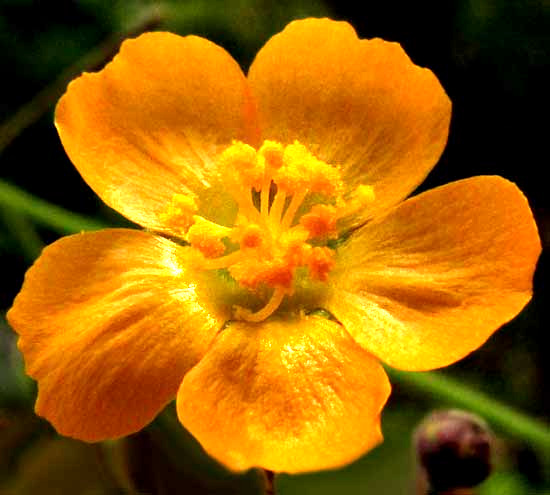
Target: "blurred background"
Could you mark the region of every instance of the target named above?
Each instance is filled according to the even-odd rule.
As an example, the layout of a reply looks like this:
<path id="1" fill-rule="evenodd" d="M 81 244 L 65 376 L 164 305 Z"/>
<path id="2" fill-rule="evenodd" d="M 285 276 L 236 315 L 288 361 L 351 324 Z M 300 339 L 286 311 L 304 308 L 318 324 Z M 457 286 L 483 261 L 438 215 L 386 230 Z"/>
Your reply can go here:
<path id="1" fill-rule="evenodd" d="M 35 384 L 25 376 L 15 337 L 4 317 L 22 283 L 24 273 L 43 248 L 66 232 L 24 212 L 12 187 L 110 226 L 127 225 L 126 221 L 105 206 L 80 177 L 64 153 L 53 124 L 53 107 L 69 81 L 83 70 L 97 70 L 113 56 L 121 39 L 152 28 L 204 36 L 226 48 L 246 71 L 258 49 L 292 19 L 325 16 L 349 21 L 363 38 L 377 37 L 400 42 L 415 63 L 430 68 L 438 77 L 454 104 L 448 147 L 421 190 L 473 175 L 499 174 L 513 181 L 524 191 L 535 214 L 544 248 L 550 241 L 550 201 L 546 177 L 548 136 L 547 114 L 550 8 L 548 0 L 349 1 L 345 0 L 201 0 L 157 2 L 142 0 L 0 0 L 0 49 L 2 64 L 0 117 L 0 495 L 52 494 L 183 493 L 199 494 L 260 493 L 257 473 L 234 476 L 206 457 L 194 440 L 179 427 L 170 406 L 147 430 L 121 441 L 92 446 L 57 436 L 50 426 L 33 414 Z M 550 314 L 548 300 L 549 258 L 543 250 L 535 278 L 535 297 L 525 310 L 478 351 L 444 371 L 476 389 L 544 421 L 550 421 L 549 362 L 545 337 Z M 411 433 L 428 411 L 452 405 L 394 382 L 394 391 L 383 416 L 384 445 L 342 470 L 296 476 L 280 475 L 277 484 L 279 494 L 414 494 L 415 465 L 411 450 Z M 550 459 L 527 442 L 496 430 L 495 471 L 475 492 L 481 495 L 550 494 Z"/>

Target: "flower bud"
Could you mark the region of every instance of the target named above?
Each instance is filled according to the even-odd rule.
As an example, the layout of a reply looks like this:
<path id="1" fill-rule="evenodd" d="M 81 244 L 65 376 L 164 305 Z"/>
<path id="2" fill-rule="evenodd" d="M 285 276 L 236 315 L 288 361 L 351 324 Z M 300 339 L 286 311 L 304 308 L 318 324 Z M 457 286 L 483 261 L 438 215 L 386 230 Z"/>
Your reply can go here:
<path id="1" fill-rule="evenodd" d="M 486 423 L 480 418 L 473 414 L 458 410 L 448 410 L 432 412 L 419 426 L 414 435 L 414 445 L 418 461 L 426 477 L 432 492 L 441 492 L 458 488 L 465 488 L 475 486 L 487 478 L 491 470 L 491 434 Z"/>

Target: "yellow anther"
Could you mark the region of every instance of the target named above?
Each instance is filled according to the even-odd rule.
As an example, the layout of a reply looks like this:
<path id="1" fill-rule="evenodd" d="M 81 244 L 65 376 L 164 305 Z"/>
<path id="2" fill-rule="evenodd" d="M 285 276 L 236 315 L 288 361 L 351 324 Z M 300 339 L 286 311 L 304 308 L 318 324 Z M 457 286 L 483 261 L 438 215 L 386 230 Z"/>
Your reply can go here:
<path id="1" fill-rule="evenodd" d="M 354 192 L 352 198 L 357 201 L 364 205 L 371 203 L 375 200 L 375 195 L 373 187 L 368 185 L 359 185 Z"/>
<path id="2" fill-rule="evenodd" d="M 221 239 L 231 234 L 231 229 L 211 222 L 199 216 L 193 216 L 194 224 L 189 228 L 186 239 L 192 246 L 197 249 L 207 258 L 213 258 L 222 255 L 225 250 L 225 246 Z"/>
<path id="3" fill-rule="evenodd" d="M 160 213 L 159 216 L 160 221 L 178 231 L 182 234 L 186 232 L 187 230 L 194 222 L 193 217 L 197 211 L 198 207 L 193 197 L 189 195 L 179 194 L 174 194 L 165 211 Z"/>
<path id="4" fill-rule="evenodd" d="M 300 219 L 300 223 L 309 233 L 309 238 L 332 238 L 337 237 L 338 232 L 337 229 L 337 210 L 334 206 L 322 204 L 318 204 L 313 206 L 309 213 L 304 214 Z"/>
<path id="5" fill-rule="evenodd" d="M 334 196 L 342 190 L 342 183 L 339 170 L 335 167 L 328 164 L 318 159 L 312 154 L 308 150 L 305 146 L 297 142 L 295 142 L 285 148 L 283 156 L 283 166 L 275 173 L 273 178 L 278 187 L 290 194 L 294 194 L 300 191 L 306 191 L 322 193 L 330 197 Z"/>
<path id="6" fill-rule="evenodd" d="M 289 194 L 293 194 L 298 191 L 303 190 L 308 188 L 310 179 L 309 174 L 309 162 L 315 159 L 309 152 L 306 147 L 297 142 L 287 146 L 284 151 L 283 158 L 283 165 L 278 169 L 273 178 L 279 189 Z"/>
<path id="7" fill-rule="evenodd" d="M 350 199 L 338 210 L 338 217 L 341 218 L 352 215 L 356 213 L 370 204 L 375 201 L 375 195 L 373 187 L 368 185 L 359 185 L 351 195 Z"/>
<path id="8" fill-rule="evenodd" d="M 310 182 L 309 191 L 321 193 L 328 197 L 333 197 L 341 193 L 343 189 L 343 182 L 342 182 L 339 169 L 324 162 L 319 160 L 315 160 L 310 163 L 311 170 L 310 173 Z"/>
<path id="9" fill-rule="evenodd" d="M 228 179 L 237 176 L 241 185 L 248 189 L 255 189 L 260 192 L 264 176 L 265 164 L 265 160 L 260 160 L 255 149 L 249 145 L 239 141 L 236 141 L 222 153 L 220 157 L 220 167 L 224 172 L 224 179 Z"/>

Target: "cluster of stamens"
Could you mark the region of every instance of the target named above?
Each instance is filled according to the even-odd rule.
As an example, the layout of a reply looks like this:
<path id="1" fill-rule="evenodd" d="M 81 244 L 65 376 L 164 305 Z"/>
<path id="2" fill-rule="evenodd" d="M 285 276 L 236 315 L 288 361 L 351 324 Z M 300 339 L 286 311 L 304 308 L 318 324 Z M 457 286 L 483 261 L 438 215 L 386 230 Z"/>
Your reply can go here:
<path id="1" fill-rule="evenodd" d="M 313 280 L 326 281 L 334 263 L 334 251 L 327 246 L 327 241 L 338 237 L 340 222 L 374 200 L 373 187 L 362 185 L 346 197 L 339 169 L 318 159 L 298 142 L 286 146 L 272 141 L 265 141 L 258 150 L 242 142 L 235 142 L 220 155 L 219 170 L 226 187 L 232 194 L 239 208 L 233 227 L 222 226 L 196 214 L 199 206 L 196 198 L 189 195 L 176 194 L 161 216 L 163 222 L 182 235 L 198 255 L 198 265 L 205 270 L 225 269 L 241 286 L 253 291 L 269 289 L 270 297 L 265 306 L 256 312 L 236 306 L 234 318 L 250 321 L 262 321 L 277 309 L 286 295 L 291 295 L 297 270 L 305 267 Z M 312 205 L 307 212 L 303 211 L 306 197 Z"/>

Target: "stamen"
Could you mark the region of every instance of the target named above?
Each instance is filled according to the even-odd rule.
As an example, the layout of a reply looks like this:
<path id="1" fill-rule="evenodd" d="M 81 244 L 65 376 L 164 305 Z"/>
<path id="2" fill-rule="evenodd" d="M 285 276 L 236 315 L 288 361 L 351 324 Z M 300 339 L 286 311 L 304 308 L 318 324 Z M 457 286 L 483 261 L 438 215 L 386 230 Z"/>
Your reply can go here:
<path id="1" fill-rule="evenodd" d="M 283 164 L 283 155 L 284 149 L 281 144 L 267 139 L 262 145 L 258 151 L 258 155 L 264 162 L 264 177 L 261 186 L 260 208 L 261 214 L 264 218 L 268 218 L 270 192 L 273 175 Z"/>
<path id="2" fill-rule="evenodd" d="M 293 194 L 308 187 L 310 181 L 309 172 L 309 165 L 312 159 L 312 155 L 308 151 L 306 147 L 297 142 L 285 147 L 283 158 L 283 165 L 274 174 L 273 179 L 277 186 L 279 191 L 284 191 L 289 194 Z"/>
<path id="3" fill-rule="evenodd" d="M 248 218 L 257 222 L 261 222 L 262 220 L 260 213 L 253 204 L 251 192 L 250 190 L 239 190 L 235 196 L 235 200 L 237 201 L 239 208 L 239 213 L 243 215 Z"/>
<path id="4" fill-rule="evenodd" d="M 159 214 L 159 220 L 165 224 L 177 230 L 183 235 L 194 222 L 193 217 L 197 211 L 198 207 L 195 200 L 191 195 L 179 194 L 175 193 L 172 197 L 170 202 L 164 211 Z"/>
<path id="5" fill-rule="evenodd" d="M 267 219 L 269 214 L 269 199 L 271 184 L 271 179 L 267 179 L 263 181 L 260 197 L 260 213 L 263 218 Z"/>
<path id="6" fill-rule="evenodd" d="M 290 227 L 298 209 L 302 203 L 308 191 L 305 188 L 304 190 L 297 192 L 293 195 L 290 203 L 282 219 L 281 224 L 282 229 L 287 229 Z"/>
<path id="7" fill-rule="evenodd" d="M 259 160 L 256 150 L 251 146 L 239 141 L 234 141 L 233 144 L 222 153 L 219 160 L 219 167 L 226 172 L 223 178 L 230 179 L 236 175 L 240 184 L 248 189 L 255 189 L 259 191 L 264 177 L 265 167 L 265 160 Z"/>
<path id="8" fill-rule="evenodd" d="M 265 173 L 265 160 L 261 159 L 253 147 L 245 143 L 239 141 L 235 141 L 219 156 L 219 167 L 223 177 L 225 185 L 233 194 L 234 198 L 237 202 L 241 213 L 251 218 L 259 219 L 259 213 L 253 204 L 251 191 L 254 189 L 259 191 L 262 185 Z"/>
<path id="9" fill-rule="evenodd" d="M 276 194 L 272 205 L 270 211 L 269 216 L 271 224 L 277 226 L 280 222 L 283 209 L 285 204 L 286 198 L 286 192 L 282 190 L 278 190 Z"/>
<path id="10" fill-rule="evenodd" d="M 233 230 L 209 221 L 200 216 L 194 215 L 194 224 L 190 227 L 186 236 L 187 241 L 194 247 L 200 251 L 206 258 L 213 258 L 224 253 L 225 247 L 221 239 L 230 235 Z"/>

